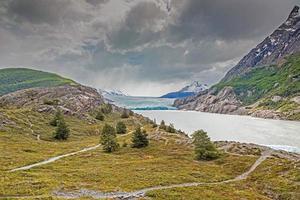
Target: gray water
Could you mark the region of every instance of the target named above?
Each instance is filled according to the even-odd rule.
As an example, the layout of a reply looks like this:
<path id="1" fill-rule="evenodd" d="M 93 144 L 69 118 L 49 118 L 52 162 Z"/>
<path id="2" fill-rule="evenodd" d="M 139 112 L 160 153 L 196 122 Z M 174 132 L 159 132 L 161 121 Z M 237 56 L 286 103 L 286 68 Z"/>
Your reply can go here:
<path id="1" fill-rule="evenodd" d="M 279 149 L 294 152 L 300 153 L 300 122 L 255 118 L 247 116 L 229 115 L 188 111 L 166 110 L 168 111 L 135 111 L 151 119 L 156 119 L 157 123 L 164 119 L 168 123 L 173 123 L 177 129 L 181 129 L 190 135 L 195 131 L 201 129 L 205 130 L 211 138 L 211 139 L 216 141 L 225 140 L 259 144 L 269 146 L 275 149 Z"/>

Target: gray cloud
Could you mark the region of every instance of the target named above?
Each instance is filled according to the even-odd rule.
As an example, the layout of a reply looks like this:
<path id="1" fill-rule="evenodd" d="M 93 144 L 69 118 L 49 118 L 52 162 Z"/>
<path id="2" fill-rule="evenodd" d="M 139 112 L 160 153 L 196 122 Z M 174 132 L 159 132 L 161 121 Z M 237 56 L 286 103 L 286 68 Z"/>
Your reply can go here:
<path id="1" fill-rule="evenodd" d="M 0 67 L 25 66 L 57 72 L 94 87 L 115 88 L 124 89 L 129 93 L 141 95 L 158 95 L 167 91 L 179 88 L 193 79 L 198 79 L 203 82 L 213 84 L 247 52 L 282 23 L 298 0 L 194 0 L 83 0 L 2 0 L 0 4 Z"/>

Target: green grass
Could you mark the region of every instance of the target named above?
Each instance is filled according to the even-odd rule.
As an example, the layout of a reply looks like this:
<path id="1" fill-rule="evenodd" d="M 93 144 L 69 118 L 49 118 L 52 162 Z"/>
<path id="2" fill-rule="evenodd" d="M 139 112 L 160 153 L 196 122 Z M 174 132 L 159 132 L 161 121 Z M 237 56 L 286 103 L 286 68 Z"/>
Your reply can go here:
<path id="1" fill-rule="evenodd" d="M 51 157 L 75 151 L 89 146 L 93 146 L 99 143 L 100 128 L 106 123 L 114 125 L 121 120 L 128 126 L 128 132 L 132 131 L 140 122 L 150 135 L 154 134 L 154 128 L 140 117 L 132 116 L 127 119 L 122 119 L 120 113 L 106 114 L 104 123 L 100 121 L 93 123 L 70 116 L 65 119 L 71 130 L 70 138 L 66 141 L 60 142 L 52 139 L 54 128 L 47 124 L 53 115 L 38 113 L 26 108 L 20 109 L 9 108 L 0 110 L 0 121 L 4 119 L 14 121 L 15 125 L 0 126 L 0 196 L 27 196 L 44 195 L 52 200 L 52 192 L 59 189 L 70 191 L 78 190 L 83 188 L 99 191 L 131 191 L 153 186 L 175 184 L 189 182 L 213 182 L 231 179 L 247 171 L 257 158 L 257 156 L 241 156 L 226 154 L 214 161 L 195 161 L 193 149 L 188 146 L 176 144 L 182 135 L 162 133 L 162 136 L 169 140 L 150 140 L 150 145 L 143 149 L 132 149 L 130 145 L 132 134 L 118 135 L 118 141 L 121 145 L 125 142 L 130 144 L 126 147 L 121 147 L 118 151 L 111 154 L 104 153 L 101 148 L 69 157 L 25 171 L 7 172 L 12 169 L 44 160 Z M 277 194 L 294 198 L 300 176 L 294 163 L 281 159 L 268 159 L 268 161 L 258 168 L 249 180 L 236 183 L 175 189 L 169 190 L 154 191 L 147 194 L 153 199 L 267 199 L 268 194 L 264 192 L 265 188 L 271 188 Z M 32 130 L 42 136 L 39 142 L 32 133 L 27 119 L 33 124 Z"/>
<path id="2" fill-rule="evenodd" d="M 293 96 L 300 93 L 300 56 L 292 56 L 281 66 L 272 66 L 254 69 L 248 73 L 240 77 L 238 77 L 226 82 L 221 82 L 214 86 L 218 91 L 219 91 L 226 86 L 231 86 L 242 102 L 246 105 L 252 104 L 258 100 L 265 97 L 277 95 L 285 97 Z"/>
<path id="3" fill-rule="evenodd" d="M 73 80 L 67 79 L 60 76 L 56 74 L 40 71 L 24 68 L 9 68 L 5 69 L 0 69 L 0 95 L 2 95 L 19 90 L 30 88 L 41 87 L 48 87 L 59 86 L 69 84 L 71 85 L 76 84 Z"/>

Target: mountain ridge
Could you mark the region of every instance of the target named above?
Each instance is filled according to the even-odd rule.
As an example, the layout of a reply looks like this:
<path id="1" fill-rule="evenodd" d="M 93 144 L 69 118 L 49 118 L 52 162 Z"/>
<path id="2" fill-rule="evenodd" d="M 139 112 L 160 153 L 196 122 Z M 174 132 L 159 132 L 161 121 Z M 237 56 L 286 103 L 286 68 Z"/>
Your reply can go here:
<path id="1" fill-rule="evenodd" d="M 295 53 L 300 51 L 300 19 L 299 6 L 295 6 L 292 10 L 288 17 L 286 21 L 275 30 L 271 35 L 266 38 L 259 44 L 254 48 L 245 56 L 241 60 L 238 64 L 227 72 L 225 76 L 221 81 L 223 82 L 228 81 L 233 78 L 237 76 L 242 75 L 250 71 L 256 67 L 261 67 L 269 65 L 276 64 L 287 56 Z"/>
<path id="2" fill-rule="evenodd" d="M 254 48 L 245 56 L 241 60 L 237 65 L 230 70 L 228 72 L 221 81 L 210 88 L 206 91 L 190 97 L 175 100 L 174 106 L 180 109 L 227 114 L 249 115 L 257 117 L 279 119 L 300 120 L 300 102 L 293 99 L 299 99 L 300 93 L 300 18 L 299 7 L 295 6 L 285 22 L 269 36 Z"/>

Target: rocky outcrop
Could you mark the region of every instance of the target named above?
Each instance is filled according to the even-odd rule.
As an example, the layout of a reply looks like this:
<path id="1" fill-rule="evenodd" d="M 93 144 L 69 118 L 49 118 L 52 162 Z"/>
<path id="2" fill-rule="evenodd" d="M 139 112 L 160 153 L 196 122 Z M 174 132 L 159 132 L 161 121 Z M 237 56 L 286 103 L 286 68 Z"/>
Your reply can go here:
<path id="1" fill-rule="evenodd" d="M 254 111 L 250 111 L 249 114 L 253 117 L 263 118 L 268 119 L 285 119 L 287 118 L 283 115 L 284 114 L 273 110 L 256 110 Z"/>
<path id="2" fill-rule="evenodd" d="M 0 105 L 3 106 L 27 107 L 31 107 L 36 110 L 40 112 L 53 112 L 58 108 L 66 114 L 73 115 L 77 115 L 81 116 L 103 104 L 104 104 L 104 98 L 98 93 L 96 89 L 80 85 L 74 86 L 68 85 L 63 86 L 44 88 L 36 88 L 21 90 L 16 92 L 10 93 L 0 97 Z"/>
<path id="3" fill-rule="evenodd" d="M 242 104 L 238 99 L 232 87 L 225 87 L 215 95 L 213 90 L 206 93 L 199 94 L 198 96 L 180 100 L 181 99 L 174 101 L 174 106 L 178 107 L 180 109 L 190 110 L 194 110 L 204 112 L 220 113 L 225 114 L 241 114 L 245 113 L 244 109 L 242 108 Z"/>
<path id="4" fill-rule="evenodd" d="M 300 52 L 300 18 L 299 7 L 296 5 L 285 22 L 268 37 L 261 43 L 255 48 L 250 51 L 241 61 L 226 74 L 222 81 L 227 81 L 233 78 L 244 74 L 256 67 L 266 66 L 278 63 L 287 56 L 293 54 Z"/>
<path id="5" fill-rule="evenodd" d="M 291 101 L 296 103 L 299 104 L 300 104 L 300 96 L 297 96 L 293 98 L 292 97 Z"/>

